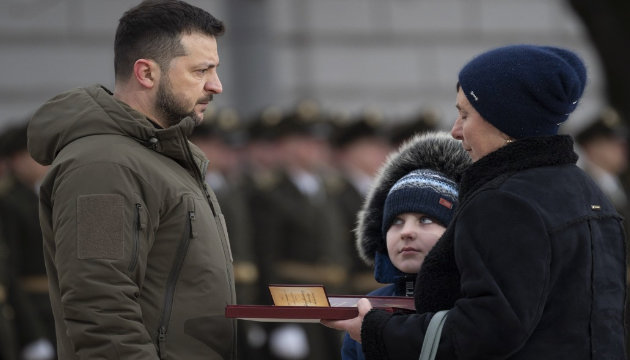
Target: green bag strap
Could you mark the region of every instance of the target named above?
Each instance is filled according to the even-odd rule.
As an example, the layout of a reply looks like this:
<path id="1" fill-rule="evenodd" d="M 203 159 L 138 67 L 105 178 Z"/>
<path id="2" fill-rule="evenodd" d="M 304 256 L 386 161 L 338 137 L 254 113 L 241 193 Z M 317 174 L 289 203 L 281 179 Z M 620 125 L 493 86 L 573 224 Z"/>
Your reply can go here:
<path id="1" fill-rule="evenodd" d="M 447 316 L 448 310 L 443 310 L 434 314 L 434 315 L 431 319 L 424 338 L 420 355 L 419 360 L 431 360 L 435 359 L 437 352 L 438 347 L 443 326 Z"/>

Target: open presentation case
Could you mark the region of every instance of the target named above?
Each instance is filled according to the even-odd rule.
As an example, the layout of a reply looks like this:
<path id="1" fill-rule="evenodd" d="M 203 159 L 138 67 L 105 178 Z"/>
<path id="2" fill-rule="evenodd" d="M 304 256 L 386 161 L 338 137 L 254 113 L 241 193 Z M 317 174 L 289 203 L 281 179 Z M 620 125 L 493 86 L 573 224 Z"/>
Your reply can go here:
<path id="1" fill-rule="evenodd" d="M 283 285 L 268 285 L 275 305 L 227 305 L 225 311 L 226 317 L 246 320 L 268 322 L 318 322 L 322 319 L 331 320 L 349 319 L 358 316 L 357 301 L 362 298 L 367 298 L 371 303 L 372 307 L 391 312 L 402 312 L 411 313 L 415 312 L 414 297 L 369 296 L 361 295 L 328 295 L 322 285 Z"/>

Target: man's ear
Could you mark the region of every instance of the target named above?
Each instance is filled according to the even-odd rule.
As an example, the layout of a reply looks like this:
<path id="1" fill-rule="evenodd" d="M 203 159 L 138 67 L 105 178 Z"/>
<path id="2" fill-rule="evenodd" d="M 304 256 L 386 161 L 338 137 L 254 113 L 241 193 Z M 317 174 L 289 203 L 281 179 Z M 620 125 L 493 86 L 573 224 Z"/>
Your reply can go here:
<path id="1" fill-rule="evenodd" d="M 158 64 L 154 61 L 149 59 L 138 59 L 134 64 L 134 76 L 137 82 L 142 86 L 149 89 L 154 87 L 158 80 L 160 75 L 160 68 Z"/>

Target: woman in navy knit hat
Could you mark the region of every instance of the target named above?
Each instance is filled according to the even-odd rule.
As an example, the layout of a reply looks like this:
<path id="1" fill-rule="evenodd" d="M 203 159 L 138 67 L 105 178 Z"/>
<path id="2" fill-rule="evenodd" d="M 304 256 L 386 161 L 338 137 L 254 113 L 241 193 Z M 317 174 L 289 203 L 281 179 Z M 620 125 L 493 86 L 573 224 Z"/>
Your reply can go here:
<path id="1" fill-rule="evenodd" d="M 438 310 L 449 310 L 437 352 L 438 359 L 626 359 L 623 326 L 626 266 L 625 237 L 621 218 L 603 193 L 577 165 L 571 137 L 557 134 L 558 127 L 577 106 L 586 82 L 586 68 L 577 55 L 565 49 L 528 45 L 513 45 L 488 51 L 471 60 L 459 73 L 456 107 L 459 113 L 451 132 L 471 156 L 473 163 L 464 173 L 460 186 L 458 210 L 445 233 L 426 258 L 416 281 L 415 299 L 417 315 L 395 315 L 372 309 L 367 300 L 359 301 L 359 318 L 325 324 L 348 331 L 361 345 L 367 359 L 417 359 L 430 318 Z"/>

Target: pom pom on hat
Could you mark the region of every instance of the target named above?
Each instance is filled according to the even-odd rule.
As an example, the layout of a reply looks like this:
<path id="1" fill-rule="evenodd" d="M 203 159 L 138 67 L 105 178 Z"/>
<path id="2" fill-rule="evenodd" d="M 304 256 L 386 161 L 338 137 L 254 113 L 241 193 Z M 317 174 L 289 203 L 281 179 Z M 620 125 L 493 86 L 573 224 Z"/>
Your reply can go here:
<path id="1" fill-rule="evenodd" d="M 571 51 L 555 47 L 528 45 L 512 45 L 491 50 L 476 57 L 463 67 L 459 74 L 459 84 L 468 100 L 484 119 L 506 134 L 517 139 L 536 136 L 556 135 L 559 127 L 575 109 L 586 85 L 586 69 L 581 59 Z"/>

